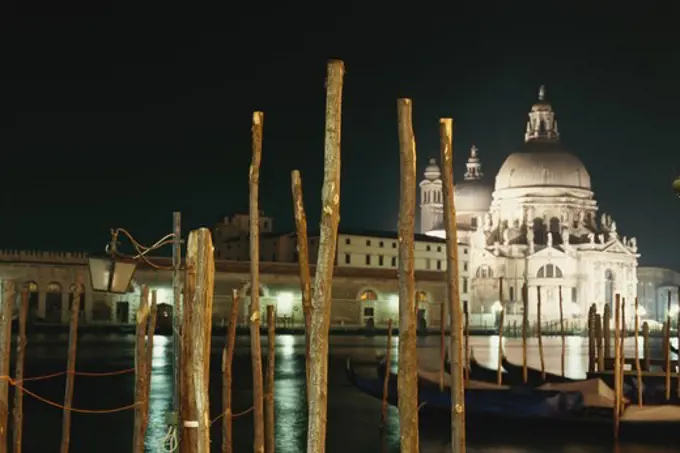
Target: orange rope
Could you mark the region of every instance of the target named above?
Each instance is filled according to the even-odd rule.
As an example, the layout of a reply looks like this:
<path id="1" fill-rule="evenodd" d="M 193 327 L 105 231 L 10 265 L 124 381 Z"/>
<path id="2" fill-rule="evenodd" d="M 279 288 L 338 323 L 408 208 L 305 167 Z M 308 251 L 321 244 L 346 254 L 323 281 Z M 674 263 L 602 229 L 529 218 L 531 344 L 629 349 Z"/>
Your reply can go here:
<path id="1" fill-rule="evenodd" d="M 48 405 L 64 410 L 68 410 L 72 412 L 90 414 L 107 414 L 120 412 L 131 409 L 137 406 L 138 403 L 134 403 L 129 405 L 115 408 L 98 410 L 90 409 L 80 409 L 71 407 L 67 408 L 62 404 L 49 400 L 21 386 L 18 382 L 7 376 L 0 376 L 0 381 L 7 381 L 18 389 L 30 396 Z"/>
<path id="2" fill-rule="evenodd" d="M 72 373 L 77 376 L 94 377 L 99 377 L 120 375 L 136 371 L 133 367 L 128 369 L 118 370 L 106 372 L 88 372 L 76 371 Z M 61 371 L 45 375 L 30 377 L 23 378 L 22 380 L 16 382 L 20 382 L 38 381 L 45 380 L 65 375 L 70 373 L 67 371 Z"/>
<path id="3" fill-rule="evenodd" d="M 236 414 L 231 414 L 231 419 L 236 418 L 249 413 L 253 411 L 255 406 L 251 406 L 251 407 L 241 412 L 235 413 Z M 230 412 L 230 410 L 222 413 L 213 419 L 210 423 L 212 425 Z"/>

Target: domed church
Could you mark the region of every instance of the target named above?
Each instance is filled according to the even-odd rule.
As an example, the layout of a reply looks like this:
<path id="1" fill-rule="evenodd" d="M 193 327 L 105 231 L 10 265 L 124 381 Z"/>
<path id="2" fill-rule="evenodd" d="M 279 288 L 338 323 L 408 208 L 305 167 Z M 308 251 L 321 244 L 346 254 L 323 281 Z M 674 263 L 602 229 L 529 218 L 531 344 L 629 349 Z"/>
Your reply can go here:
<path id="1" fill-rule="evenodd" d="M 598 207 L 591 186 L 590 176 L 580 159 L 561 144 L 555 112 L 545 98 L 545 88 L 541 87 L 537 101 L 530 110 L 525 135 L 525 141 L 521 148 L 507 157 L 497 175 L 493 186 L 484 176 L 478 148 L 472 147 L 463 180 L 455 183 L 455 201 L 459 240 L 469 245 L 469 256 L 460 256 L 461 266 L 468 266 L 472 280 L 462 287 L 462 299 L 468 300 L 471 324 L 492 323 L 503 302 L 509 316 L 522 314 L 521 294 L 523 285 L 527 284 L 530 323 L 536 322 L 537 303 L 540 290 L 542 322 L 559 320 L 559 303 L 561 295 L 565 319 L 584 319 L 591 303 L 597 303 L 599 313 L 619 294 L 626 300 L 626 317 L 633 315 L 637 286 L 636 270 L 639 256 L 636 239 L 621 236 L 616 222 L 608 214 L 597 215 Z M 443 238 L 443 199 L 441 173 L 436 161 L 431 159 L 420 184 L 421 230 L 425 234 Z"/>

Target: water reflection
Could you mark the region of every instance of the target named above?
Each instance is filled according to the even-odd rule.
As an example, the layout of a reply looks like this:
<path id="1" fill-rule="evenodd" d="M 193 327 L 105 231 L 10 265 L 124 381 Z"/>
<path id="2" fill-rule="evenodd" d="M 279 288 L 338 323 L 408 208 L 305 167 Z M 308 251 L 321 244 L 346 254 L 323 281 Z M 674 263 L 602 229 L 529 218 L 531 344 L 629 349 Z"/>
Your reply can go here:
<path id="1" fill-rule="evenodd" d="M 151 386 L 149 400 L 149 423 L 146 435 L 145 442 L 147 450 L 153 451 L 157 450 L 159 445 L 166 433 L 166 416 L 172 409 L 172 396 L 173 392 L 172 373 L 172 363 L 173 351 L 171 338 L 163 336 L 156 335 L 153 340 Z"/>
<path id="2" fill-rule="evenodd" d="M 275 384 L 274 389 L 275 395 L 274 402 L 276 417 L 276 437 L 277 451 L 283 453 L 297 453 L 305 450 L 305 435 L 307 414 L 305 391 L 304 340 L 303 336 L 279 335 L 276 342 L 276 349 Z M 302 347 L 302 360 L 295 354 L 298 342 Z"/>

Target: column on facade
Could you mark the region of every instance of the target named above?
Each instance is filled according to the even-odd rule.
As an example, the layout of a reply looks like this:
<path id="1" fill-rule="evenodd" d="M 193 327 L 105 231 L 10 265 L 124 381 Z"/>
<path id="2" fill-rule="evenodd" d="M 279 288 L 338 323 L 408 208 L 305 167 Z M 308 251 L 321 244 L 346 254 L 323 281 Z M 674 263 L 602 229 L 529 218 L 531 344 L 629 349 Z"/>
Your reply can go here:
<path id="1" fill-rule="evenodd" d="M 61 323 L 68 323 L 70 319 L 70 299 L 71 295 L 68 287 L 63 287 L 61 295 Z"/>
<path id="2" fill-rule="evenodd" d="M 39 319 L 44 319 L 46 315 L 46 308 L 47 288 L 48 284 L 40 282 L 39 286 L 38 299 L 38 310 L 37 315 Z"/>

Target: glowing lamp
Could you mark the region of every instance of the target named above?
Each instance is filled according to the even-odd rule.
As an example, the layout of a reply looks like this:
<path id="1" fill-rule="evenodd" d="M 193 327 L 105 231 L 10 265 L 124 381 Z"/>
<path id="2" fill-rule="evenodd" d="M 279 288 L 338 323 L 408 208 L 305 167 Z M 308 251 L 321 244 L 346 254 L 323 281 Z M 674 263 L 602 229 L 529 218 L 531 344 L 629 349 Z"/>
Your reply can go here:
<path id="1" fill-rule="evenodd" d="M 645 307 L 639 306 L 637 310 L 637 315 L 640 317 L 642 317 L 646 316 L 647 313 Z"/>
<path id="2" fill-rule="evenodd" d="M 502 311 L 503 309 L 501 302 L 497 301 L 491 306 L 491 311 L 495 313 L 498 313 Z"/>
<path id="3" fill-rule="evenodd" d="M 671 308 L 669 312 L 669 316 L 672 317 L 676 316 L 678 314 L 679 310 L 678 306 L 676 305 L 672 307 Z"/>
<path id="4" fill-rule="evenodd" d="M 132 260 L 123 259 L 114 256 L 94 257 L 88 257 L 88 265 L 92 289 L 97 292 L 105 292 L 119 294 L 124 294 L 128 292 L 137 266 L 136 262 Z"/>
<path id="5" fill-rule="evenodd" d="M 292 310 L 293 306 L 293 294 L 289 292 L 280 292 L 277 297 L 277 310 L 282 314 L 290 314 Z"/>
<path id="6" fill-rule="evenodd" d="M 395 313 L 399 311 L 399 296 L 397 295 L 392 295 L 388 297 L 389 308 Z"/>
<path id="7" fill-rule="evenodd" d="M 672 187 L 675 193 L 679 198 L 680 196 L 680 175 L 679 177 L 675 179 L 672 185 Z"/>

